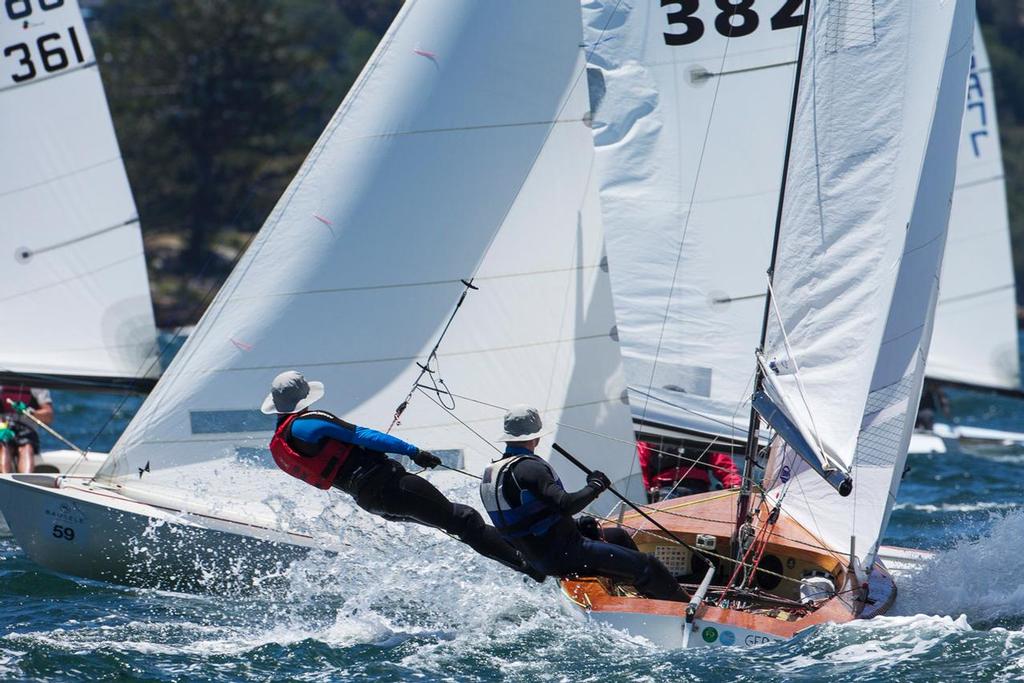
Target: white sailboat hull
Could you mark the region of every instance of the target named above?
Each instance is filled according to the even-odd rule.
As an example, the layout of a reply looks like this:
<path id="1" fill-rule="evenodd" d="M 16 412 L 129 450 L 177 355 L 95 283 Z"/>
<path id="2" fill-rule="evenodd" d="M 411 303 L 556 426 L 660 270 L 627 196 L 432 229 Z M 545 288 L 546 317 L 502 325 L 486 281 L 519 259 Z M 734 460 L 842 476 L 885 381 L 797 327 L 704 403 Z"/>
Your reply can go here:
<path id="1" fill-rule="evenodd" d="M 936 423 L 932 431 L 914 433 L 910 441 L 909 454 L 933 454 L 956 453 L 972 447 L 999 447 L 1024 445 L 1024 433 L 970 426 Z"/>
<path id="2" fill-rule="evenodd" d="M 308 554 L 315 545 L 310 537 L 249 525 L 241 521 L 189 513 L 134 501 L 111 490 L 77 484 L 57 489 L 55 477 L 48 475 L 16 475 L 0 475 L 0 507 L 16 540 L 33 561 L 53 571 L 99 580 L 172 589 L 243 589 L 279 573 L 287 564 Z"/>
<path id="3" fill-rule="evenodd" d="M 100 453 L 91 453 L 83 457 L 78 452 L 71 450 L 55 450 L 53 451 L 44 451 L 36 457 L 35 471 L 51 475 L 69 475 L 76 478 L 88 479 L 93 477 L 108 455 Z M 5 518 L 0 513 L 0 538 L 6 538 L 12 535 Z"/>

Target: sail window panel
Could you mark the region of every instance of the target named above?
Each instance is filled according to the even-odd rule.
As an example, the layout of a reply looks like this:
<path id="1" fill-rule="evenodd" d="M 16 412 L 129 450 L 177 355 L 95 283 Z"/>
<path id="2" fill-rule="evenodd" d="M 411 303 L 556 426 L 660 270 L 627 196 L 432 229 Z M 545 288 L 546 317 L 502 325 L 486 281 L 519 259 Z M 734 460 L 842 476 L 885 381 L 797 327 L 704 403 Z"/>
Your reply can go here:
<path id="1" fill-rule="evenodd" d="M 191 434 L 245 433 L 250 432 L 274 432 L 276 420 L 274 416 L 265 414 L 258 410 L 221 410 L 217 411 L 189 411 Z"/>
<path id="2" fill-rule="evenodd" d="M 259 445 L 245 433 L 197 434 L 192 431 L 245 427 L 276 373 L 294 367 L 327 386 L 324 407 L 355 423 L 386 430 L 464 290 L 459 279 L 477 276 L 480 289 L 469 294 L 445 337 L 433 369 L 458 398 L 454 415 L 432 400 L 429 379 L 418 377 L 428 395 L 416 393 L 392 433 L 427 449 L 462 450 L 470 470 L 477 470 L 495 454 L 487 437 L 499 433 L 504 406 L 514 401 L 537 405 L 551 424 L 573 406 L 594 416 L 581 422 L 614 437 L 598 438 L 585 449 L 596 466 L 609 473 L 628 470 L 633 449 L 618 348 L 609 333 L 615 323 L 607 273 L 601 269 L 602 236 L 590 130 L 583 123 L 587 102 L 578 4 L 534 0 L 499 3 L 470 0 L 427 0 L 407 4 L 261 231 L 170 368 L 120 440 L 101 474 L 134 486 L 136 469 L 153 460 L 148 484 L 187 489 L 234 458 L 234 447 Z M 277 487 L 287 476 L 251 477 L 241 467 L 231 470 L 237 482 L 210 495 L 233 497 L 249 483 L 257 490 Z M 571 451 L 579 437 L 558 433 Z M 311 335 L 311 319 L 323 328 Z"/>
<path id="3" fill-rule="evenodd" d="M 875 0 L 828 0 L 828 7 L 826 41 L 826 50 L 831 53 L 874 45 L 876 41 L 875 12 Z"/>

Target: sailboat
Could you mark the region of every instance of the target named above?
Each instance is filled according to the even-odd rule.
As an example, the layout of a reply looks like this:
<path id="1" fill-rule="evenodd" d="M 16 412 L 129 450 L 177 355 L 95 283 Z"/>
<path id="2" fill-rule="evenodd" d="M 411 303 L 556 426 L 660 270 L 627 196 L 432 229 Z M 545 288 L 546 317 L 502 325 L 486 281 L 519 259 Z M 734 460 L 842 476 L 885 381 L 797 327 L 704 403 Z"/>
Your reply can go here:
<path id="1" fill-rule="evenodd" d="M 945 452 L 964 444 L 1024 444 L 1024 433 L 956 424 L 955 415 L 943 410 L 943 391 L 945 387 L 1022 399 L 1018 341 L 1016 295 L 1005 183 L 991 67 L 980 28 L 976 26 L 958 163 L 957 182 L 950 219 L 950 232 L 942 271 L 933 342 L 928 359 L 925 394 L 930 394 L 934 424 L 922 425 L 911 443 L 911 452 Z"/>
<path id="2" fill-rule="evenodd" d="M 294 480 L 275 467 L 266 448 L 275 424 L 258 409 L 274 375 L 293 367 L 326 384 L 324 407 L 358 424 L 382 428 L 441 456 L 448 466 L 479 473 L 497 452 L 490 440 L 500 434 L 504 406 L 524 401 L 540 408 L 561 444 L 606 472 L 625 491 L 634 447 L 603 241 L 589 114 L 580 7 L 575 0 L 520 0 L 502 3 L 473 0 L 408 0 L 260 231 L 95 477 L 86 481 L 26 475 L 0 477 L 0 505 L 18 542 L 35 562 L 58 571 L 105 580 L 167 586 L 214 585 L 253 574 L 272 574 L 286 562 L 311 550 L 338 551 L 337 499 Z M 583 486 L 585 475 L 559 463 L 567 486 Z"/>
<path id="3" fill-rule="evenodd" d="M 0 275 L 5 332 L 0 338 L 0 384 L 96 391 L 149 391 L 158 376 L 157 340 L 138 215 L 118 145 L 94 53 L 76 0 L 47 3 L 7 3 L 0 29 L 0 45 L 4 46 L 0 69 L 0 142 L 5 153 L 0 169 L 0 222 L 5 240 Z M 77 475 L 93 475 L 104 460 L 101 455 L 64 450 L 41 453 L 36 469 L 60 474 L 74 465 Z"/>
<path id="4" fill-rule="evenodd" d="M 622 525 L 635 530 L 638 547 L 661 557 L 691 587 L 689 605 L 640 598 L 627 588 L 587 576 L 561 582 L 565 597 L 582 615 L 646 637 L 665 647 L 756 644 L 787 639 L 816 624 L 866 618 L 884 613 L 895 600 L 896 584 L 879 556 L 880 545 L 900 484 L 923 381 L 956 172 L 957 149 L 970 56 L 973 2 L 811 2 L 802 28 L 766 299 L 763 303 L 761 343 L 756 356 L 743 488 L 655 502 L 645 514 L 622 514 Z M 767 428 L 773 435 L 764 478 L 755 493 L 750 480 L 763 455 L 759 436 Z"/>
<path id="5" fill-rule="evenodd" d="M 617 316 L 635 423 L 642 438 L 666 446 L 681 440 L 738 454 L 745 433 L 753 371 L 746 359 L 760 337 L 757 312 L 764 303 L 763 275 L 770 257 L 778 171 L 783 161 L 785 134 L 804 2 L 779 0 L 740 10 L 721 9 L 708 2 L 682 12 L 673 7 L 612 2 L 583 2 L 587 43 L 593 46 L 589 64 L 602 197 Z M 1013 282 L 1005 192 L 990 68 L 979 29 L 975 31 L 975 55 L 968 84 L 958 175 L 932 353 L 926 374 L 930 380 L 1012 393 L 1019 388 Z M 1021 435 L 944 424 L 940 418 L 934 430 L 914 432 L 911 452 L 945 451 L 961 435 L 998 441 Z"/>

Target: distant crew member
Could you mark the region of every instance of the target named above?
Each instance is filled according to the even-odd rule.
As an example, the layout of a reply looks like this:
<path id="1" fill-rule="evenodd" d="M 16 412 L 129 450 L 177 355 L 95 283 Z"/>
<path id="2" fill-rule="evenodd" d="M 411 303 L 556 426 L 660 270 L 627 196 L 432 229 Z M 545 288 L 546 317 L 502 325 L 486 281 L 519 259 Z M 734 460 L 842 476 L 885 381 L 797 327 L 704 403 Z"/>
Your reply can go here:
<path id="1" fill-rule="evenodd" d="M 352 496 L 358 506 L 389 521 L 413 522 L 440 529 L 454 536 L 481 554 L 542 581 L 544 576 L 530 567 L 515 548 L 501 537 L 493 527 L 486 525 L 480 513 L 468 506 L 451 502 L 426 479 L 408 472 L 401 464 L 384 454 L 391 453 L 408 456 L 419 467 L 433 468 L 442 463 L 437 456 L 393 436 L 351 424 L 326 411 L 310 411 L 308 407 L 325 395 L 322 382 L 308 382 L 298 371 L 286 371 L 273 380 L 271 392 L 262 403 L 261 412 L 279 415 L 276 431 L 269 447 L 277 465 L 287 473 L 321 489 L 338 488 Z"/>
<path id="2" fill-rule="evenodd" d="M 926 379 L 923 388 L 917 416 L 915 423 L 915 429 L 925 431 L 933 431 L 937 417 L 945 421 L 950 421 L 952 418 L 950 401 L 941 384 Z"/>
<path id="3" fill-rule="evenodd" d="M 648 442 L 638 441 L 637 449 L 643 483 L 650 502 L 707 492 L 711 489 L 714 477 L 724 489 L 739 487 L 742 482 L 742 476 L 729 454 L 698 448 L 678 448 L 679 456 L 659 452 Z"/>
<path id="4" fill-rule="evenodd" d="M 51 424 L 54 416 L 52 400 L 49 390 L 24 387 L 2 385 L 0 389 L 0 466 L 0 473 L 31 473 L 35 465 L 35 458 L 40 452 L 39 436 L 32 421 L 23 415 L 22 411 L 29 411 L 37 419 L 45 424 Z"/>
<path id="5" fill-rule="evenodd" d="M 498 440 L 507 443 L 504 457 L 488 466 L 480 487 L 481 497 L 495 527 L 520 550 L 532 566 L 547 575 L 561 577 L 572 575 L 598 575 L 631 584 L 645 597 L 670 600 L 687 600 L 686 596 L 667 568 L 655 557 L 638 551 L 629 537 L 620 545 L 600 540 L 601 531 L 592 518 L 574 521 L 573 515 L 582 511 L 611 485 L 607 476 L 596 470 L 587 477 L 587 485 L 575 492 L 566 492 L 552 467 L 534 453 L 540 438 L 546 434 L 538 411 L 528 406 L 515 406 L 504 417 L 505 431 Z"/>

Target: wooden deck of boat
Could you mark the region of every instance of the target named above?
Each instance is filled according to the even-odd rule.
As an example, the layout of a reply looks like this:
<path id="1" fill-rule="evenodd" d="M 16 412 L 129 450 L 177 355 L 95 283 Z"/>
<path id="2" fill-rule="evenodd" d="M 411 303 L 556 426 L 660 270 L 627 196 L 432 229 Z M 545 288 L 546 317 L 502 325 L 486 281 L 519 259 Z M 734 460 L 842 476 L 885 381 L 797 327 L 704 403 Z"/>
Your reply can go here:
<path id="1" fill-rule="evenodd" d="M 777 580 L 777 587 L 765 589 L 770 593 L 791 601 L 799 600 L 798 586 L 801 579 L 816 572 L 826 572 L 834 578 L 838 595 L 822 603 L 810 613 L 800 614 L 799 610 L 765 609 L 750 611 L 703 606 L 697 618 L 768 634 L 785 639 L 808 627 L 828 622 L 846 622 L 855 618 L 861 606 L 845 589 L 848 585 L 848 559 L 831 550 L 817 537 L 786 514 L 782 513 L 774 524 L 768 525 L 770 509 L 762 503 L 755 512 L 755 530 L 766 529 L 764 558 L 773 557 L 772 562 L 784 578 L 765 576 L 769 581 Z M 697 536 L 715 537 L 715 549 L 706 553 L 720 568 L 730 574 L 733 567 L 729 542 L 734 529 L 738 490 L 729 490 L 700 494 L 653 504 L 644 509 L 651 517 L 689 545 L 697 547 Z M 591 612 L 617 612 L 684 618 L 685 603 L 613 595 L 606 581 L 598 578 L 583 577 L 561 582 L 566 596 L 582 608 Z M 634 538 L 641 550 L 654 553 L 661 546 L 672 545 L 677 551 L 680 546 L 667 538 L 652 522 L 635 512 L 622 515 L 621 525 L 636 533 Z M 883 601 L 890 604 L 889 595 Z"/>

